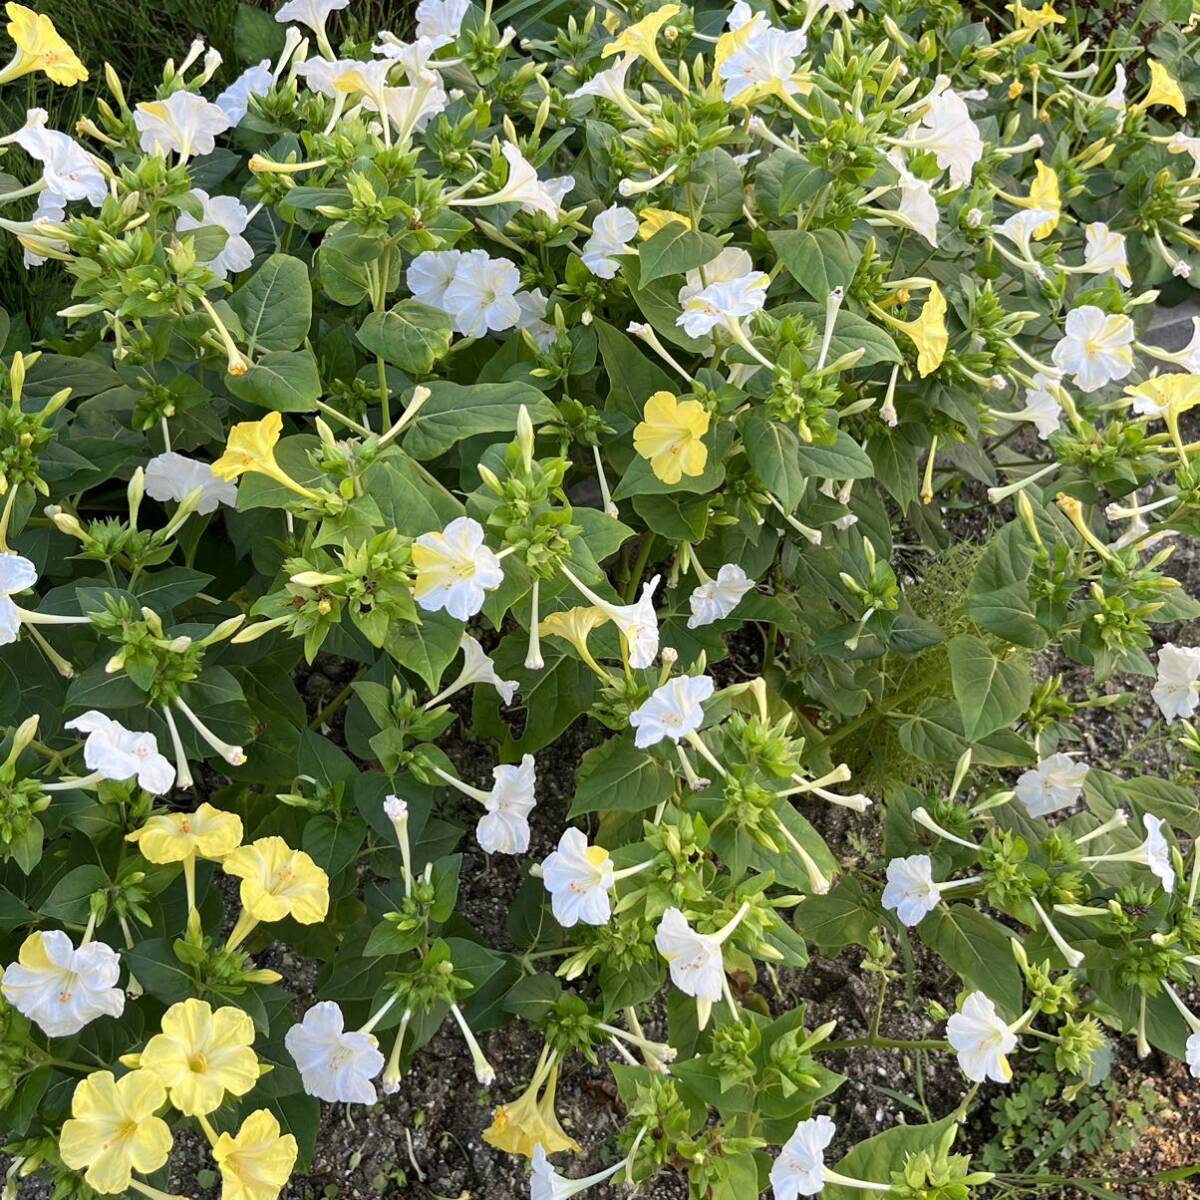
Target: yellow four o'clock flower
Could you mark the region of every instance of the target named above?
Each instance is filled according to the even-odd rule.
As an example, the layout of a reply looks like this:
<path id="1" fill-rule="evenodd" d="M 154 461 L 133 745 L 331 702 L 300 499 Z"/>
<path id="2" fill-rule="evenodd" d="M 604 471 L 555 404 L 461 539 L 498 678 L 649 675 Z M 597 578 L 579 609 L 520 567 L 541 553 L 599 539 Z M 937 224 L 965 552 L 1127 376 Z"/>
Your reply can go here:
<path id="1" fill-rule="evenodd" d="M 252 1089 L 259 1077 L 259 1064 L 252 1047 L 255 1034 L 252 1018 L 238 1008 L 226 1006 L 214 1010 L 206 1001 L 191 998 L 170 1007 L 161 1020 L 161 1032 L 150 1038 L 140 1056 L 140 1067 L 153 1073 L 166 1089 L 172 1106 L 185 1115 L 202 1117 L 215 1111 L 220 1105 L 226 1092 L 234 1096 L 244 1095 Z"/>
<path id="2" fill-rule="evenodd" d="M 709 453 L 702 439 L 709 429 L 710 415 L 698 401 L 688 400 L 681 402 L 671 392 L 659 391 L 651 395 L 645 405 L 643 419 L 633 430 L 634 446 L 638 454 L 649 461 L 654 475 L 664 484 L 677 484 L 683 476 L 695 477 L 703 474 Z"/>
<path id="3" fill-rule="evenodd" d="M 166 1091 L 156 1075 L 148 1070 L 135 1070 L 116 1080 L 111 1071 L 98 1071 L 84 1078 L 77 1086 L 72 1098 L 72 1116 L 64 1123 L 59 1140 L 59 1153 L 68 1167 L 85 1171 L 84 1178 L 88 1185 L 99 1193 L 116 1194 L 139 1186 L 131 1172 L 149 1174 L 165 1164 L 173 1142 L 168 1125 L 154 1113 L 166 1103 Z"/>
<path id="4" fill-rule="evenodd" d="M 225 873 L 241 879 L 240 898 L 243 910 L 228 940 L 228 948 L 237 948 L 259 922 L 275 922 L 289 916 L 301 924 L 314 924 L 323 921 L 328 911 L 329 891 L 327 874 L 305 852 L 291 849 L 281 837 L 269 836 L 240 847 L 225 857 L 221 865 Z"/>
<path id="5" fill-rule="evenodd" d="M 568 1150 L 579 1152 L 580 1145 L 562 1129 L 555 1112 L 555 1097 L 559 1066 L 558 1052 L 544 1047 L 529 1086 L 515 1101 L 497 1107 L 492 1124 L 483 1134 L 484 1141 L 498 1149 L 530 1158 L 539 1144 L 547 1154 Z M 545 1091 L 539 1100 L 538 1094 L 544 1084 Z"/>
<path id="6" fill-rule="evenodd" d="M 1036 164 L 1036 173 L 1027 197 L 1020 197 L 997 191 L 998 195 L 1021 208 L 1051 214 L 1051 218 L 1036 226 L 1032 232 L 1033 240 L 1043 240 L 1051 235 L 1058 224 L 1062 206 L 1060 186 L 1056 171 L 1040 160 Z"/>
<path id="7" fill-rule="evenodd" d="M 689 229 L 693 228 L 693 223 L 686 215 L 670 210 L 649 207 L 643 209 L 637 214 L 640 222 L 638 229 L 638 237 L 642 240 L 648 240 L 670 223 L 677 222 Z"/>
<path id="8" fill-rule="evenodd" d="M 907 335 L 916 347 L 918 352 L 917 366 L 919 375 L 924 379 L 941 365 L 948 347 L 949 338 L 945 320 L 947 304 L 943 294 L 937 284 L 931 284 L 927 298 L 918 317 L 908 321 L 899 320 L 874 303 L 870 305 L 871 311 L 893 328 Z"/>
<path id="9" fill-rule="evenodd" d="M 628 55 L 632 61 L 642 57 L 681 91 L 687 90 L 675 74 L 668 68 L 658 52 L 656 40 L 661 29 L 680 12 L 680 5 L 673 3 L 663 5 L 624 30 L 612 41 L 606 44 L 601 53 L 603 60 L 618 54 Z"/>
<path id="10" fill-rule="evenodd" d="M 182 863 L 184 872 L 190 911 L 195 909 L 195 863 L 198 857 L 219 861 L 241 844 L 243 833 L 242 823 L 238 815 L 221 811 L 203 802 L 194 813 L 159 813 L 151 815 L 143 826 L 127 835 L 127 840 L 136 843 L 143 857 L 155 864 Z"/>
<path id="11" fill-rule="evenodd" d="M 1029 8 L 1017 1 L 1013 4 L 1006 5 L 1006 11 L 1012 12 L 1015 26 L 1021 29 L 1035 31 L 1057 24 L 1064 24 L 1066 19 L 1056 11 L 1051 3 L 1047 2 L 1039 9 Z"/>
<path id="12" fill-rule="evenodd" d="M 282 429 L 282 414 L 273 410 L 259 421 L 236 423 L 230 431 L 225 452 L 210 467 L 218 478 L 232 482 L 245 473 L 256 473 L 265 475 L 292 491 L 310 500 L 319 500 L 316 493 L 292 479 L 276 462 L 275 451 Z"/>
<path id="13" fill-rule="evenodd" d="M 1181 116 L 1186 116 L 1186 100 L 1179 84 L 1161 63 L 1151 58 L 1148 63 L 1151 78 L 1149 88 L 1145 97 L 1132 107 L 1136 112 L 1155 105 L 1162 105 L 1172 108 Z"/>
<path id="14" fill-rule="evenodd" d="M 16 51 L 10 60 L 0 71 L 0 83 L 5 83 L 35 71 L 42 71 L 54 82 L 64 86 L 72 86 L 88 78 L 88 72 L 73 49 L 61 36 L 50 18 L 18 3 L 7 3 L 4 8 L 8 18 L 7 33 L 16 45 Z"/>
<path id="15" fill-rule="evenodd" d="M 610 677 L 597 663 L 588 646 L 588 639 L 593 631 L 607 623 L 612 618 L 597 606 L 586 607 L 577 607 L 552 613 L 540 622 L 539 631 L 541 635 L 558 637 L 570 643 L 576 650 L 585 664 L 596 674 L 607 681 Z"/>
<path id="16" fill-rule="evenodd" d="M 213 1146 L 213 1155 L 222 1176 L 222 1200 L 275 1200 L 290 1176 L 298 1155 L 298 1146 L 293 1134 L 282 1134 L 278 1120 L 268 1110 L 257 1110 L 245 1119 L 235 1137 L 223 1132 Z"/>

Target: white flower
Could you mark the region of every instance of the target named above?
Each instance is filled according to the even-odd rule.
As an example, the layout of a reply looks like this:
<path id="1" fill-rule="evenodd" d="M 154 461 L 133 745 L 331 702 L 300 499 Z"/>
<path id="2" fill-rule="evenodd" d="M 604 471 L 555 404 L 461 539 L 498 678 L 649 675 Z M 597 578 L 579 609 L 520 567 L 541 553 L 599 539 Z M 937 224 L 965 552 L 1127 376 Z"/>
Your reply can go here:
<path id="1" fill-rule="evenodd" d="M 224 195 L 211 196 L 204 190 L 197 188 L 190 193 L 202 204 L 203 216 L 198 220 L 187 212 L 181 212 L 176 224 L 176 231 L 181 233 L 206 226 L 218 226 L 227 232 L 226 240 L 218 255 L 207 264 L 218 279 L 225 280 L 229 274 L 246 270 L 252 264 L 254 252 L 250 244 L 242 235 L 251 218 L 250 212 L 236 197 Z"/>
<path id="2" fill-rule="evenodd" d="M 681 307 L 686 305 L 689 300 L 703 292 L 705 288 L 717 283 L 730 283 L 744 278 L 753 272 L 753 260 L 746 250 L 735 247 L 726 247 L 713 259 L 702 268 L 694 268 L 686 273 L 684 285 L 680 288 L 677 298 Z"/>
<path id="3" fill-rule="evenodd" d="M 213 152 L 216 135 L 230 128 L 230 119 L 222 109 L 197 94 L 178 90 L 166 99 L 138 104 L 133 119 L 139 132 L 139 145 L 144 152 L 179 153 L 181 163 L 195 154 L 204 155 Z"/>
<path id="4" fill-rule="evenodd" d="M 456 619 L 467 620 L 482 609 L 486 591 L 497 589 L 503 580 L 503 570 L 495 553 L 484 544 L 484 529 L 474 518 L 461 517 L 454 520 L 442 530 L 421 535 L 413 541 L 412 556 L 416 571 L 414 597 L 421 608 L 427 611 L 443 610 Z"/>
<path id="5" fill-rule="evenodd" d="M 776 1200 L 794 1200 L 798 1197 L 818 1195 L 825 1186 L 824 1150 L 829 1146 L 836 1131 L 836 1125 L 829 1116 L 822 1115 L 815 1118 L 800 1121 L 792 1135 L 784 1145 L 771 1170 L 770 1177 Z"/>
<path id="6" fill-rule="evenodd" d="M 297 22 L 306 26 L 315 33 L 323 34 L 329 13 L 347 8 L 351 0 L 288 0 L 275 14 L 275 20 L 282 24 Z"/>
<path id="7" fill-rule="evenodd" d="M 444 308 L 445 291 L 452 281 L 463 258 L 463 252 L 456 250 L 441 251 L 424 251 L 413 259 L 406 271 L 406 283 L 413 297 L 421 303 L 437 308 Z"/>
<path id="8" fill-rule="evenodd" d="M 973 992 L 965 1000 L 960 1011 L 950 1017 L 947 1026 L 947 1040 L 956 1052 L 961 1069 L 971 1082 L 981 1083 L 988 1079 L 1004 1084 L 1011 1081 L 1012 1072 L 1006 1057 L 1018 1045 L 1018 1038 L 1007 1023 L 1000 1018 L 991 999 L 981 992 Z"/>
<path id="9" fill-rule="evenodd" d="M 360 69 L 366 65 L 355 60 L 330 60 L 319 57 L 295 62 L 294 70 L 304 81 L 307 88 L 315 93 L 331 98 L 337 95 L 335 84 L 342 77 Z"/>
<path id="10" fill-rule="evenodd" d="M 1115 70 L 1115 82 L 1113 87 L 1104 98 L 1104 106 L 1117 111 L 1124 112 L 1126 105 L 1125 91 L 1127 81 L 1126 72 L 1123 64 L 1117 63 Z"/>
<path id="11" fill-rule="evenodd" d="M 318 1099 L 333 1102 L 375 1104 L 377 1097 L 372 1080 L 382 1071 L 385 1061 L 372 1034 L 358 1032 L 344 1032 L 344 1016 L 338 1004 L 332 1001 L 321 1001 L 309 1008 L 301 1022 L 293 1025 L 285 1036 L 285 1045 L 300 1072 L 305 1092 Z"/>
<path id="12" fill-rule="evenodd" d="M 11 135 L 12 139 L 43 166 L 42 180 L 45 186 L 38 199 L 39 210 L 63 208 L 69 201 L 86 200 L 94 207 L 100 207 L 107 195 L 107 185 L 103 174 L 92 157 L 81 145 L 65 134 L 46 127 L 47 115 L 44 109 L 36 108 L 28 111 L 25 125 Z M 60 219 L 63 213 L 55 211 L 55 218 Z"/>
<path id="13" fill-rule="evenodd" d="M 400 826 L 407 822 L 408 816 L 408 806 L 404 800 L 393 794 L 389 794 L 385 799 L 383 807 L 385 814 L 394 826 Z"/>
<path id="14" fill-rule="evenodd" d="M 1176 132 L 1167 145 L 1168 152 L 1173 154 L 1188 153 L 1192 158 L 1194 164 L 1200 165 L 1200 136 L 1188 136 L 1181 132 Z"/>
<path id="15" fill-rule="evenodd" d="M 436 48 L 450 44 L 457 39 L 464 18 L 470 6 L 469 0 L 421 0 L 416 9 L 416 33 L 418 37 L 428 38 Z"/>
<path id="16" fill-rule="evenodd" d="M 617 255 L 634 253 L 633 247 L 629 243 L 638 231 L 638 219 L 632 211 L 615 204 L 599 214 L 593 221 L 592 233 L 581 249 L 581 259 L 590 272 L 603 280 L 615 277 L 620 264 L 615 260 Z"/>
<path id="17" fill-rule="evenodd" d="M 729 617 L 746 594 L 753 589 L 754 583 L 738 564 L 726 563 L 720 567 L 716 577 L 698 585 L 689 596 L 689 606 L 692 614 L 686 623 L 689 629 L 699 628 Z"/>
<path id="18" fill-rule="evenodd" d="M 579 922 L 594 926 L 606 925 L 612 916 L 609 890 L 614 884 L 614 866 L 608 852 L 601 846 L 589 846 L 585 835 L 578 829 L 568 828 L 561 836 L 557 849 L 546 857 L 542 865 L 543 882 L 551 897 L 552 910 L 557 921 L 565 928 L 571 928 Z"/>
<path id="19" fill-rule="evenodd" d="M 1033 376 L 1031 385 L 1026 392 L 1026 407 L 1023 415 L 1035 425 L 1039 438 L 1046 439 L 1060 428 L 1063 409 L 1059 398 L 1061 386 L 1058 380 L 1039 372 Z"/>
<path id="20" fill-rule="evenodd" d="M 6 1000 L 50 1037 L 64 1037 L 76 1034 L 95 1018 L 105 1015 L 120 1017 L 124 1008 L 125 994 L 116 986 L 121 963 L 116 952 L 104 943 L 91 941 L 75 950 L 68 935 L 61 930 L 37 931 L 24 940 L 17 960 L 5 968 L 0 989 Z"/>
<path id="21" fill-rule="evenodd" d="M 1162 832 L 1165 822 L 1157 817 L 1143 813 L 1143 822 L 1148 836 L 1139 849 L 1144 863 L 1160 881 L 1164 890 L 1169 894 L 1173 892 L 1176 880 L 1175 872 L 1173 866 L 1170 846 Z"/>
<path id="22" fill-rule="evenodd" d="M 635 741 L 637 747 L 643 749 L 669 738 L 676 743 L 699 728 L 704 716 L 702 702 L 711 697 L 714 691 L 714 681 L 706 675 L 696 676 L 676 676 L 658 688 L 629 718 L 630 725 L 637 730 Z"/>
<path id="23" fill-rule="evenodd" d="M 903 858 L 894 858 L 888 864 L 886 870 L 887 882 L 882 894 L 882 904 L 885 909 L 896 912 L 898 918 L 905 925 L 911 927 L 916 925 L 938 906 L 941 892 L 932 875 L 932 862 L 929 856 L 921 854 Z"/>
<path id="24" fill-rule="evenodd" d="M 675 323 L 691 337 L 700 338 L 710 333 L 718 324 L 725 324 L 761 310 L 764 305 L 769 278 L 762 271 L 753 271 L 732 281 L 711 284 L 689 299 Z"/>
<path id="25" fill-rule="evenodd" d="M 25 557 L 11 553 L 0 553 L 0 646 L 10 644 L 17 639 L 22 619 L 22 611 L 12 600 L 10 595 L 31 589 L 37 581 L 37 573 L 33 563 Z"/>
<path id="26" fill-rule="evenodd" d="M 993 227 L 993 233 L 1005 237 L 1020 249 L 1027 260 L 1032 258 L 1030 240 L 1038 229 L 1047 222 L 1055 219 L 1056 214 L 1049 210 L 1039 209 L 1020 209 L 999 225 Z"/>
<path id="27" fill-rule="evenodd" d="M 806 35 L 800 31 L 787 31 L 765 24 L 754 31 L 742 47 L 723 61 L 716 72 L 723 83 L 723 96 L 726 101 L 732 101 L 746 91 L 766 85 L 778 84 L 787 93 L 796 92 L 800 86 L 793 78 L 796 72 L 796 58 L 803 53 L 806 46 Z"/>
<path id="28" fill-rule="evenodd" d="M 202 515 L 212 513 L 222 503 L 235 507 L 237 500 L 237 485 L 216 476 L 208 464 L 174 452 L 167 452 L 150 459 L 145 469 L 145 492 L 153 499 L 159 501 L 181 501 L 198 487 L 203 494 L 194 511 Z"/>
<path id="29" fill-rule="evenodd" d="M 1073 805 L 1079 797 L 1089 769 L 1086 763 L 1077 762 L 1067 754 L 1060 752 L 1040 761 L 1036 767 L 1025 771 L 1017 778 L 1016 797 L 1032 818 L 1043 817 Z"/>
<path id="30" fill-rule="evenodd" d="M 626 92 L 626 79 L 634 58 L 628 55 L 622 55 L 613 66 L 599 72 L 571 93 L 567 94 L 566 99 L 575 99 L 583 97 L 594 97 L 606 99 L 623 107 L 628 106 L 628 98 Z"/>
<path id="31" fill-rule="evenodd" d="M 490 330 L 497 332 L 513 328 L 520 316 L 520 307 L 514 297 L 521 283 L 518 269 L 511 261 L 502 258 L 492 259 L 484 250 L 472 250 L 463 253 L 453 277 L 445 289 L 442 306 L 454 319 L 456 331 L 466 336 L 480 338 Z"/>
<path id="32" fill-rule="evenodd" d="M 724 967 L 721 943 L 717 935 L 700 934 L 692 929 L 679 908 L 670 907 L 663 914 L 655 936 L 655 946 L 668 964 L 671 980 L 685 994 L 713 1003 L 720 1000 L 724 984 Z"/>
<path id="33" fill-rule="evenodd" d="M 265 96 L 273 86 L 274 80 L 269 59 L 265 59 L 241 73 L 234 82 L 217 96 L 214 102 L 226 115 L 231 126 L 237 126 L 246 115 L 251 97 Z"/>
<path id="34" fill-rule="evenodd" d="M 124 781 L 136 776 L 140 787 L 155 795 L 166 794 L 174 784 L 176 769 L 160 752 L 153 733 L 131 731 L 118 722 L 93 709 L 65 723 L 65 727 L 87 735 L 84 746 L 84 760 L 87 767 L 107 780 Z"/>
<path id="35" fill-rule="evenodd" d="M 925 131 L 917 140 L 919 147 L 933 152 L 940 168 L 949 170 L 950 181 L 956 188 L 970 185 L 974 166 L 983 156 L 983 141 L 978 129 L 970 117 L 965 101 L 951 89 L 945 89 L 936 96 L 920 122 Z"/>
<path id="36" fill-rule="evenodd" d="M 459 677 L 451 687 L 454 691 L 471 684 L 481 683 L 493 686 L 506 705 L 511 704 L 518 689 L 518 682 L 500 678 L 493 661 L 474 637 L 464 633 L 460 645 L 464 661 Z"/>
<path id="37" fill-rule="evenodd" d="M 902 156 L 897 150 L 887 156 L 899 175 L 900 202 L 898 208 L 899 214 L 912 229 L 928 241 L 931 246 L 937 247 L 937 231 L 940 213 L 930 183 L 918 178 L 907 169 Z"/>
<path id="38" fill-rule="evenodd" d="M 726 20 L 726 28 L 731 31 L 736 31 L 754 19 L 757 15 L 746 0 L 736 0 L 736 1 Z"/>
<path id="39" fill-rule="evenodd" d="M 544 319 L 548 310 L 548 299 L 540 288 L 532 291 L 520 292 L 515 297 L 520 310 L 520 315 L 517 322 L 517 328 L 528 332 L 540 350 L 548 351 L 558 337 L 557 327 Z"/>
<path id="40" fill-rule="evenodd" d="M 1180 647 L 1168 642 L 1160 648 L 1157 654 L 1157 680 L 1150 693 L 1165 719 L 1190 718 L 1195 713 L 1200 700 L 1200 647 Z"/>
<path id="41" fill-rule="evenodd" d="M 1193 1078 L 1200 1079 L 1200 1032 L 1190 1034 L 1187 1040 L 1185 1054 L 1190 1073 Z"/>
<path id="42" fill-rule="evenodd" d="M 1084 392 L 1097 391 L 1111 381 L 1123 380 L 1133 370 L 1133 356 L 1131 345 L 1134 339 L 1134 327 L 1131 318 L 1121 314 L 1108 314 L 1095 305 L 1085 305 L 1068 312 L 1064 335 L 1054 347 L 1052 357 L 1055 366 L 1065 373 L 1073 374 L 1076 385 Z"/>
<path id="43" fill-rule="evenodd" d="M 528 850 L 530 836 L 528 817 L 535 805 L 536 772 L 533 756 L 525 753 L 519 766 L 501 765 L 493 768 L 494 784 L 484 803 L 488 813 L 478 821 L 476 834 L 479 845 L 487 853 L 519 854 Z"/>
<path id="44" fill-rule="evenodd" d="M 430 119 L 443 111 L 450 100 L 438 77 L 432 86 L 422 84 L 400 87 L 386 87 L 381 90 L 380 95 L 387 118 L 400 137 L 409 138 L 413 132 L 425 129 Z"/>
<path id="45" fill-rule="evenodd" d="M 413 82 L 431 82 L 436 76 L 435 69 L 439 64 L 432 59 L 438 48 L 429 37 L 419 37 L 408 43 L 402 41 L 389 32 L 382 32 L 379 36 L 380 40 L 372 48 L 372 52 L 400 64 L 403 68 L 408 79 Z"/>
<path id="46" fill-rule="evenodd" d="M 1103 222 L 1091 222 L 1085 228 L 1086 241 L 1084 252 L 1084 267 L 1090 273 L 1101 274 L 1110 271 L 1127 288 L 1132 282 L 1127 259 L 1125 235 L 1114 232 Z"/>
<path id="47" fill-rule="evenodd" d="M 566 176 L 543 182 L 532 165 L 526 160 L 519 147 L 512 143 L 504 143 L 502 153 L 509 166 L 506 182 L 499 190 L 486 196 L 453 201 L 459 206 L 480 207 L 517 203 L 521 211 L 529 213 L 540 212 L 554 222 L 562 215 L 561 200 L 574 186 L 574 177 Z"/>

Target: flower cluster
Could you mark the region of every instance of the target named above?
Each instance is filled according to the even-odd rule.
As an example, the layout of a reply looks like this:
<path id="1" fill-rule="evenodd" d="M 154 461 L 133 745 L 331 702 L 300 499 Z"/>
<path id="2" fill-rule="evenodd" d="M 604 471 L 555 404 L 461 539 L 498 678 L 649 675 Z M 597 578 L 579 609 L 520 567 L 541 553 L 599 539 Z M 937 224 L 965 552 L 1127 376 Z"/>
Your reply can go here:
<path id="1" fill-rule="evenodd" d="M 691 1196 L 743 1200 L 770 1185 L 779 1200 L 850 1188 L 924 1200 L 967 1200 L 992 1179 L 954 1149 L 981 1084 L 1010 1085 L 1035 1037 L 1073 1095 L 1099 1081 L 1112 1037 L 1178 1057 L 1200 1078 L 1199 824 L 1189 789 L 1200 780 L 1200 654 L 1172 551 L 1200 529 L 1200 317 L 1182 349 L 1159 345 L 1152 314 L 1186 292 L 1199 261 L 1200 141 L 1188 121 L 1196 74 L 1189 32 L 1156 15 L 1146 39 L 1088 37 L 1087 13 L 1048 3 L 975 22 L 956 4 L 612 5 L 510 6 L 512 27 L 472 0 L 419 0 L 409 29 L 366 31 L 350 0 L 288 0 L 270 56 L 233 71 L 199 41 L 146 98 L 83 62 L 43 14 L 6 4 L 13 55 L 0 76 L 107 89 L 70 133 L 33 107 L 0 148 L 33 182 L 0 195 L 26 264 L 70 291 L 48 330 L 4 324 L 0 376 L 0 665 L 8 674 L 0 768 L 1 1119 L 16 1172 L 51 1171 L 59 1196 L 161 1192 L 153 1181 L 189 1120 L 209 1144 L 226 1200 L 273 1200 L 314 1154 L 323 1103 L 372 1106 L 399 1090 L 425 1044 L 444 1026 L 460 1035 L 480 1087 L 498 1084 L 479 1030 L 526 1023 L 543 1047 L 527 1085 L 495 1106 L 484 1142 L 528 1161 L 533 1200 L 686 1172 Z M 843 1079 L 819 1060 L 859 1049 L 956 1055 L 965 1096 L 937 1121 L 895 1127 L 837 1157 L 830 1101 Z M 550 1161 L 582 1149 L 555 1109 L 560 1077 L 605 1054 L 625 1117 L 616 1163 L 574 1179 Z M 812 1004 L 780 1012 L 781 978 L 854 945 L 879 989 L 867 1033 L 838 1040 Z M 888 1036 L 895 949 L 917 938 L 962 982 L 933 1038 Z M 1134 751 L 1083 752 L 1093 714 L 1135 705 L 1171 776 L 1140 773 Z M 488 863 L 521 866 L 504 929 L 473 929 L 458 894 L 505 877 Z M 323 967 L 303 1000 L 261 955 L 276 941 Z M 573 781 L 561 784 L 568 728 L 587 738 Z M 834 838 L 831 809 L 849 809 L 857 836 Z"/>

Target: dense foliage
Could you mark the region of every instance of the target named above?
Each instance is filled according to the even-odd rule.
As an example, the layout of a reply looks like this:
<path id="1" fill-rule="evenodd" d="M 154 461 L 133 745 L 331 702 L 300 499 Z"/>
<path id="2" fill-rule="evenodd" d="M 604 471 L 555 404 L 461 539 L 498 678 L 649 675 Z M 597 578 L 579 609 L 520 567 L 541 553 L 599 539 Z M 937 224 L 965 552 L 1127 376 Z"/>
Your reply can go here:
<path id="1" fill-rule="evenodd" d="M 459 1028 L 482 1086 L 495 1079 L 475 1034 L 517 1020 L 544 1031 L 544 1048 L 526 1092 L 500 1096 L 487 1142 L 530 1159 L 535 1200 L 683 1171 L 695 1198 L 880 1194 L 946 1200 L 1054 1185 L 976 1169 L 954 1143 L 979 1086 L 1013 1080 L 1009 1057 L 1037 1039 L 1066 1090 L 1098 1085 L 1121 1036 L 1200 1066 L 1200 1020 L 1185 999 L 1200 965 L 1197 884 L 1200 649 L 1156 640 L 1154 627 L 1200 615 L 1169 571 L 1172 548 L 1198 530 L 1200 475 L 1188 414 L 1200 401 L 1200 332 L 1174 353 L 1143 340 L 1159 286 L 1190 278 L 1200 240 L 1188 227 L 1200 194 L 1200 140 L 1186 124 L 1200 69 L 1187 3 L 1144 5 L 1148 46 L 1121 28 L 1096 41 L 1050 3 L 977 22 L 954 3 L 818 0 L 804 5 L 568 5 L 514 30 L 465 0 L 420 0 L 413 35 L 338 40 L 339 0 L 288 0 L 283 52 L 222 83 L 220 56 L 198 44 L 147 99 L 76 55 L 45 17 L 9 2 L 6 83 L 34 76 L 66 88 L 103 73 L 106 95 L 69 135 L 36 109 L 0 145 L 31 185 L 0 176 L 4 220 L 33 273 L 60 262 L 73 292 L 53 337 L 4 321 L 1 413 L 0 786 L 0 1118 L 15 1175 L 48 1172 L 57 1196 L 160 1192 L 175 1130 L 194 1121 L 209 1141 L 226 1200 L 272 1200 L 313 1154 L 322 1101 L 374 1105 L 446 1022 Z M 964 1101 L 934 1125 L 900 1125 L 827 1164 L 840 1076 L 821 1057 L 856 1045 L 958 1055 Z M 615 1049 L 624 1155 L 599 1177 L 573 1181 L 554 1097 L 563 1063 Z M 1112 680 L 1151 695 L 1177 742 L 1173 779 L 1092 770 L 1078 747 L 1086 710 L 1123 701 Z M 780 1002 L 779 975 L 850 946 L 879 990 L 870 1036 L 845 1040 Z M 457 906 L 463 840 L 523 863 L 505 945 L 488 944 Z M 945 1040 L 912 1042 L 888 1032 L 886 1001 L 918 941 L 960 981 L 942 997 Z M 547 813 L 538 777 L 579 722 L 590 734 L 568 812 Z M 302 1011 L 270 957 L 277 942 L 324 964 L 314 1003 Z M 328 703 L 307 706 L 302 681 L 319 654 L 349 681 Z M 849 846 L 822 837 L 830 804 L 864 813 L 870 834 Z M 549 819 L 558 849 L 530 857 L 531 825 Z M 661 1042 L 645 1036 L 649 1005 L 666 998 Z M 1071 688 L 1043 664 L 1075 664 Z"/>

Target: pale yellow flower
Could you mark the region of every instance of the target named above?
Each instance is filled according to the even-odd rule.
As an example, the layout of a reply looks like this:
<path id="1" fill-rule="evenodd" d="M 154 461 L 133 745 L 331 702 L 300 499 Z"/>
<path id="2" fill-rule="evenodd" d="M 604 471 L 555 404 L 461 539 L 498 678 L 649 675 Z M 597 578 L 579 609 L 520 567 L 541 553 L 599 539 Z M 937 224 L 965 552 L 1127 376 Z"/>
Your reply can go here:
<path id="1" fill-rule="evenodd" d="M 293 1134 L 282 1135 L 278 1120 L 268 1110 L 257 1110 L 244 1120 L 235 1138 L 222 1132 L 213 1148 L 213 1155 L 222 1176 L 222 1200 L 275 1200 L 290 1177 L 298 1155 L 298 1146 Z"/>
<path id="2" fill-rule="evenodd" d="M 643 420 L 633 431 L 634 446 L 638 454 L 649 461 L 653 474 L 665 484 L 677 484 L 684 475 L 694 477 L 704 473 L 708 451 L 702 440 L 709 428 L 710 415 L 697 400 L 680 401 L 671 392 L 662 391 L 652 394 L 644 408 Z"/>
<path id="3" fill-rule="evenodd" d="M 0 84 L 39 70 L 43 72 L 54 82 L 64 86 L 72 86 L 88 78 L 88 72 L 73 49 L 61 36 L 50 18 L 17 3 L 7 3 L 4 8 L 8 17 L 7 32 L 18 48 L 13 57 L 0 71 Z"/>

